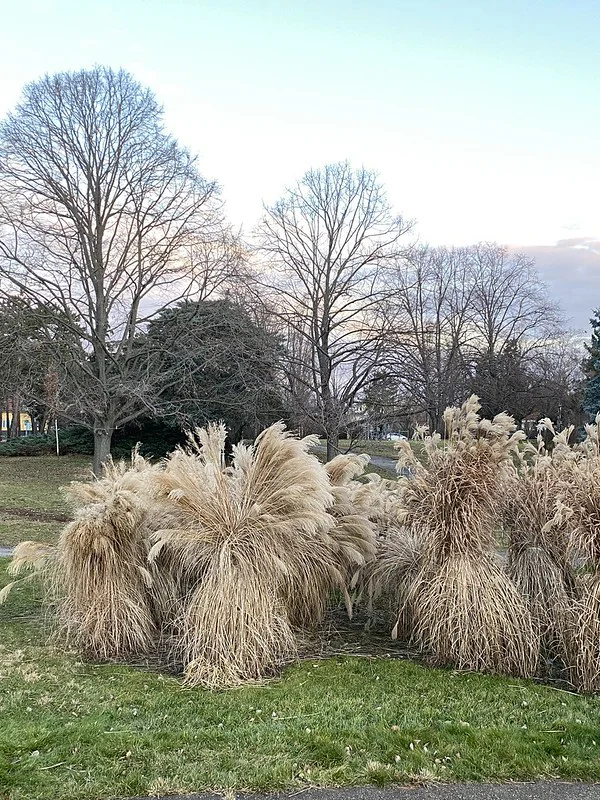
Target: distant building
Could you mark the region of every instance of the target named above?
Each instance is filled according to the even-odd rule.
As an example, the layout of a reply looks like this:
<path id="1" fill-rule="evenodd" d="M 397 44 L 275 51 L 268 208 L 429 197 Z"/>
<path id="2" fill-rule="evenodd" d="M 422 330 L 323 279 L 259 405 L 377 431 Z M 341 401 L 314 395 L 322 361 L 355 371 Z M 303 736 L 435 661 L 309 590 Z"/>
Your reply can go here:
<path id="1" fill-rule="evenodd" d="M 30 415 L 26 412 L 20 412 L 20 436 L 26 436 L 32 434 L 32 421 Z M 2 438 L 6 439 L 9 424 L 9 420 L 12 414 L 9 415 L 6 411 L 3 411 L 1 417 L 1 426 Z"/>

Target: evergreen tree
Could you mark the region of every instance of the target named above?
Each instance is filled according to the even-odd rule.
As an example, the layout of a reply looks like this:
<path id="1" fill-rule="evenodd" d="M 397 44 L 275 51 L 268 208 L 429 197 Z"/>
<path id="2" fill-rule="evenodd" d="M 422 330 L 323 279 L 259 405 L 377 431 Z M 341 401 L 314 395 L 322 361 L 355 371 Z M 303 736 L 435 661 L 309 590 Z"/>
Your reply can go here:
<path id="1" fill-rule="evenodd" d="M 149 324 L 147 332 L 140 344 L 143 351 L 157 353 L 156 369 L 161 371 L 160 397 L 156 405 L 155 416 L 175 418 L 179 424 L 186 428 L 205 424 L 212 420 L 223 420 L 229 429 L 231 442 L 237 442 L 243 437 L 253 438 L 265 427 L 286 416 L 282 403 L 279 380 L 280 343 L 278 338 L 261 324 L 242 306 L 227 299 L 213 301 L 188 301 L 165 310 Z"/>
<path id="2" fill-rule="evenodd" d="M 596 309 L 593 316 L 590 321 L 592 328 L 591 344 L 585 344 L 588 354 L 588 358 L 584 361 L 583 368 L 587 381 L 584 394 L 583 407 L 586 412 L 594 417 L 600 410 L 600 309 Z"/>

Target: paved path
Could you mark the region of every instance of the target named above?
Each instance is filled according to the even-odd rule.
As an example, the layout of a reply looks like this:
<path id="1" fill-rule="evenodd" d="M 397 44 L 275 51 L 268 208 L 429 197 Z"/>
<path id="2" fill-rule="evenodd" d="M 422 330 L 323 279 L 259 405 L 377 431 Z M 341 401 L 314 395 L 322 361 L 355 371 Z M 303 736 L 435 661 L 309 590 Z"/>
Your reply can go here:
<path id="1" fill-rule="evenodd" d="M 396 466 L 397 460 L 392 458 L 385 457 L 372 455 L 370 457 L 370 463 L 378 467 L 389 471 L 394 475 L 396 475 Z"/>
<path id="2" fill-rule="evenodd" d="M 429 787 L 390 787 L 382 788 L 370 787 L 339 789 L 300 789 L 263 795 L 238 793 L 234 796 L 242 800 L 444 800 L 600 800 L 600 784 L 569 783 L 557 781 L 547 782 L 496 784 L 461 784 L 433 785 Z M 219 793 L 202 793 L 191 795 L 169 795 L 168 800 L 214 800 Z M 234 797 L 230 793 L 223 791 L 220 795 L 229 798 Z"/>

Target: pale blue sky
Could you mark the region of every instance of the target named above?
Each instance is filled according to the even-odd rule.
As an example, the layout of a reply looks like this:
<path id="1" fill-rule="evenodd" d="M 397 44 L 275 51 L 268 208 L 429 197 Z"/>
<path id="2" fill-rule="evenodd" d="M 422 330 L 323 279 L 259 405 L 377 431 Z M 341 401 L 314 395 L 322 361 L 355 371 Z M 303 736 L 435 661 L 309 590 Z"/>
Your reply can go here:
<path id="1" fill-rule="evenodd" d="M 16 102 L 22 85 L 44 73 L 99 64 L 124 67 L 153 88 L 165 108 L 167 126 L 200 158 L 202 171 L 221 182 L 232 220 L 250 229 L 259 215 L 262 200 L 272 201 L 309 167 L 344 158 L 380 171 L 396 209 L 417 220 L 422 240 L 459 245 L 485 239 L 518 245 L 553 245 L 560 239 L 589 237 L 600 240 L 600 2 L 596 0 L 522 0 L 448 0 L 345 2 L 334 0 L 275 1 L 129 0 L 58 0 L 43 2 L 23 1 L 3 4 L 0 58 L 0 116 Z"/>

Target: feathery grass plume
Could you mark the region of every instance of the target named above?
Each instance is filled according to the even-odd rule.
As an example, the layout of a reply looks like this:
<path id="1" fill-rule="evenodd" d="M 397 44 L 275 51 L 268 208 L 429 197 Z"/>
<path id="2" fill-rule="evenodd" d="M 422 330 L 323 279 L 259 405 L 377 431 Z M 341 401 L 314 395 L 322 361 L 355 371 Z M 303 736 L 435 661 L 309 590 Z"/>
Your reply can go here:
<path id="1" fill-rule="evenodd" d="M 508 574 L 527 601 L 539 635 L 543 656 L 558 657 L 567 664 L 568 636 L 570 613 L 575 592 L 575 574 L 571 563 L 568 533 L 561 521 L 557 489 L 560 479 L 561 465 L 571 452 L 567 442 L 574 428 L 569 428 L 557 435 L 549 420 L 542 420 L 539 426 L 550 430 L 554 438 L 552 453 L 548 454 L 540 429 L 536 446 L 528 443 L 519 456 L 519 468 L 507 487 L 507 500 L 504 512 L 504 522 L 509 533 Z"/>
<path id="2" fill-rule="evenodd" d="M 591 693 L 600 693 L 600 577 L 597 573 L 585 575 L 580 582 L 580 598 L 574 607 L 572 638 L 572 663 L 571 668 L 572 682 L 579 691 Z"/>
<path id="3" fill-rule="evenodd" d="M 369 617 L 367 628 L 384 620 L 386 625 L 392 617 L 400 622 L 394 629 L 402 638 L 407 638 L 410 616 L 405 605 L 407 589 L 420 563 L 421 544 L 418 538 L 405 524 L 406 514 L 399 495 L 397 481 L 384 479 L 375 474 L 369 474 L 366 482 L 354 490 L 358 500 L 375 526 L 377 547 L 375 559 L 369 561 L 361 573 L 359 597 L 366 595 L 367 601 L 366 610 Z M 413 455 L 409 448 L 406 459 L 412 461 Z M 404 471 L 407 476 L 413 474 L 411 469 Z"/>
<path id="4" fill-rule="evenodd" d="M 375 526 L 369 518 L 370 508 L 370 495 L 365 490 L 365 485 L 355 479 L 362 476 L 370 458 L 367 454 L 339 455 L 324 466 L 328 475 L 334 500 L 333 504 L 328 510 L 335 520 L 335 526 L 329 531 L 335 550 L 335 557 L 345 581 L 343 588 L 348 614 L 352 618 L 353 600 L 350 595 L 350 590 L 354 590 L 359 581 L 361 570 L 376 557 L 376 544 Z"/>
<path id="5" fill-rule="evenodd" d="M 431 655 L 435 664 L 453 664 L 456 668 L 532 676 L 537 660 L 537 642 L 530 613 L 521 595 L 494 558 L 494 533 L 503 488 L 515 469 L 513 457 L 524 434 L 516 431 L 513 419 L 505 414 L 497 414 L 493 420 L 480 419 L 478 398 L 473 395 L 460 408 L 448 408 L 443 415 L 448 439 L 443 442 L 438 434 L 424 438 L 424 465 L 418 462 L 407 442 L 400 442 L 399 472 L 405 465 L 410 465 L 411 477 L 398 478 L 398 494 L 403 509 L 402 520 L 422 544 L 421 563 L 407 591 L 406 606 L 412 617 L 412 641 Z"/>
<path id="6" fill-rule="evenodd" d="M 43 584 L 47 580 L 52 561 L 56 553 L 56 547 L 46 544 L 27 540 L 20 543 L 15 546 L 7 571 L 10 576 L 17 576 L 25 571 L 29 572 L 25 576 L 8 583 L 0 591 L 0 605 L 5 602 L 14 586 L 20 583 L 30 582 L 41 578 Z"/>
<path id="7" fill-rule="evenodd" d="M 575 555 L 585 573 L 578 580 L 578 599 L 573 605 L 570 650 L 571 681 L 579 690 L 587 692 L 600 692 L 600 458 L 599 413 L 593 423 L 585 426 L 586 436 L 583 442 L 573 449 L 573 457 L 563 461 L 561 472 L 561 481 L 557 491 L 559 507 L 557 515 L 569 530 Z"/>
<path id="8" fill-rule="evenodd" d="M 90 483 L 72 483 L 68 493 L 74 506 L 74 520 L 66 526 L 58 542 L 53 574 L 53 593 L 57 598 L 59 621 L 68 635 L 87 655 L 104 660 L 146 653 L 155 648 L 158 632 L 150 595 L 152 579 L 147 562 L 149 547 L 148 535 L 152 513 L 147 490 L 150 477 L 157 471 L 134 450 L 130 464 L 107 462 L 102 477 Z"/>
<path id="9" fill-rule="evenodd" d="M 399 503 L 396 480 L 385 479 L 374 473 L 366 474 L 364 483 L 357 483 L 353 489 L 354 500 L 364 511 L 374 525 L 377 538 L 385 537 L 389 528 L 397 529 L 402 527 L 403 510 Z"/>
<path id="10" fill-rule="evenodd" d="M 409 589 L 421 567 L 422 543 L 408 528 L 388 527 L 384 535 L 379 538 L 376 559 L 368 565 L 365 577 L 368 599 L 369 628 L 379 615 L 383 615 L 386 623 L 393 618 L 393 637 L 405 640 L 410 638 L 412 616 L 407 602 Z"/>
<path id="11" fill-rule="evenodd" d="M 345 584 L 340 545 L 330 536 L 336 521 L 328 511 L 335 504 L 328 475 L 323 466 L 308 450 L 316 444 L 316 436 L 298 440 L 286 431 L 282 422 L 265 430 L 257 439 L 254 448 L 234 447 L 233 476 L 237 496 L 244 496 L 244 502 L 256 508 L 258 513 L 257 528 L 271 531 L 275 561 L 274 566 L 283 572 L 282 596 L 291 625 L 298 627 L 313 627 L 322 621 L 329 595 L 334 588 L 344 590 Z"/>
<path id="12" fill-rule="evenodd" d="M 222 470 L 222 456 L 225 440 L 224 425 L 212 425 L 194 435 L 190 448 L 172 453 L 154 480 L 156 497 L 171 507 L 179 526 L 155 532 L 150 559 L 167 551 L 180 569 L 182 586 L 185 590 L 184 608 L 180 624 L 182 634 L 181 653 L 188 685 L 230 686 L 268 676 L 296 652 L 296 639 L 292 629 L 318 623 L 324 614 L 327 597 L 333 588 L 343 588 L 345 579 L 339 544 L 331 535 L 337 519 L 327 511 L 335 504 L 326 470 L 308 451 L 315 438 L 294 439 L 279 422 L 261 433 L 253 446 L 235 445 L 231 467 Z"/>

